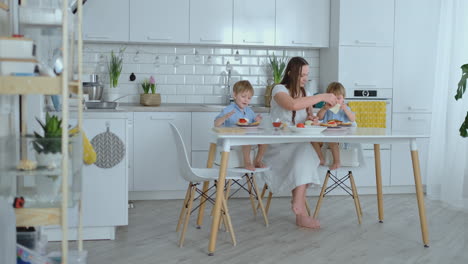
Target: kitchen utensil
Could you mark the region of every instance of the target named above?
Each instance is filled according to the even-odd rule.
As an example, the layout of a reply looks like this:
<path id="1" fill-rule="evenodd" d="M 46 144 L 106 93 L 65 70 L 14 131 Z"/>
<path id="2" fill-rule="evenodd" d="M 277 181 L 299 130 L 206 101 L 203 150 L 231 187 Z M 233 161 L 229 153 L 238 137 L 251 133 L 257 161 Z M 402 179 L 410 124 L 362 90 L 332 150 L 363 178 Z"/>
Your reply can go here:
<path id="1" fill-rule="evenodd" d="M 93 102 L 89 101 L 85 103 L 87 109 L 117 109 L 115 108 L 119 105 L 118 104 L 117 102 L 103 102 L 97 101 L 99 102 Z"/>
<path id="2" fill-rule="evenodd" d="M 83 93 L 88 94 L 89 98 L 89 100 L 101 100 L 104 88 L 102 84 L 98 82 L 83 82 Z"/>

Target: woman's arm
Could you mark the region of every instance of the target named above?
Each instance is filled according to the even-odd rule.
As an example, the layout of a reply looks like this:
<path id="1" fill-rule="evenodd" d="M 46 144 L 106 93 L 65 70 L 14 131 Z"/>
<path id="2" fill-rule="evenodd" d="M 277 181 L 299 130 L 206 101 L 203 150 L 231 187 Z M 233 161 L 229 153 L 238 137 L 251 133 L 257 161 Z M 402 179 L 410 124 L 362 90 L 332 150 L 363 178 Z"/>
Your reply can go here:
<path id="1" fill-rule="evenodd" d="M 297 98 L 292 98 L 288 93 L 284 92 L 279 92 L 274 95 L 274 100 L 283 108 L 290 111 L 295 111 L 304 109 L 320 102 L 324 101 L 328 103 L 333 106 L 336 104 L 336 96 L 330 93 L 314 95 L 315 96 L 309 96 Z"/>

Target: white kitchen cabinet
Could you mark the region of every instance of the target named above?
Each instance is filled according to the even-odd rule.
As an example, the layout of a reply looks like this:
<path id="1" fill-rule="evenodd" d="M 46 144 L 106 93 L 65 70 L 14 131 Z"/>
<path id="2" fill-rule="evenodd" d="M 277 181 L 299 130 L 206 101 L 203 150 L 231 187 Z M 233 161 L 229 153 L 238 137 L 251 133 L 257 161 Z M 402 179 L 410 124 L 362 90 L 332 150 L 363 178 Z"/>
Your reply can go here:
<path id="1" fill-rule="evenodd" d="M 394 0 L 340 0 L 332 0 L 334 1 L 333 5 L 339 4 L 339 45 L 368 46 L 393 46 L 394 16 Z"/>
<path id="2" fill-rule="evenodd" d="M 276 0 L 276 46 L 320 47 L 329 47 L 329 31 L 330 9 L 330 0 Z"/>
<path id="3" fill-rule="evenodd" d="M 88 1 L 83 7 L 83 41 L 123 42 L 128 42 L 129 38 L 129 0 L 100 0 L 98 1 Z"/>
<path id="4" fill-rule="evenodd" d="M 233 8 L 233 0 L 226 0 L 222 1 L 216 0 L 190 0 L 190 43 L 207 44 L 232 44 Z"/>
<path id="5" fill-rule="evenodd" d="M 115 228 L 118 226 L 128 225 L 128 158 L 131 153 L 128 148 L 130 139 L 129 132 L 129 122 L 133 113 L 83 113 L 83 131 L 91 142 L 95 136 L 107 132 L 107 128 L 122 141 L 125 147 L 125 156 L 119 163 L 110 168 L 100 168 L 94 164 L 88 165 L 83 165 L 82 194 L 83 236 L 84 240 L 107 239 L 115 239 Z M 78 224 L 78 218 L 76 210 L 69 208 L 69 222 L 71 238 L 76 240 L 76 227 Z M 60 232 L 59 228 L 52 227 L 45 230 L 50 241 L 60 240 Z M 70 124 L 74 126 L 77 122 L 76 119 L 71 119 Z"/>
<path id="6" fill-rule="evenodd" d="M 170 1 L 162 0 L 130 0 L 130 41 L 139 42 L 179 43 L 189 43 L 189 0 L 174 0 Z"/>
<path id="7" fill-rule="evenodd" d="M 392 146 L 391 183 L 392 186 L 405 185 L 414 185 L 413 170 L 410 153 L 408 150 L 408 145 L 404 144 L 395 144 Z M 404 130 L 413 131 L 430 134 L 431 124 L 431 113 L 393 113 L 392 130 Z M 420 164 L 423 185 L 425 183 L 427 172 L 427 164 L 429 139 L 417 139 L 418 152 Z"/>
<path id="8" fill-rule="evenodd" d="M 393 65 L 393 47 L 356 47 L 340 46 L 339 51 L 340 55 L 338 68 L 339 76 L 339 81 L 348 89 L 359 89 L 392 88 L 393 82 L 393 77 L 392 73 Z"/>
<path id="9" fill-rule="evenodd" d="M 275 43 L 275 6 L 271 0 L 234 0 L 233 21 L 233 44 L 244 45 L 257 45 L 261 46 L 265 45 L 269 45 L 273 46 Z"/>
<path id="10" fill-rule="evenodd" d="M 439 4 L 440 0 L 416 0 L 412 1 L 396 0 L 395 22 L 394 73 L 394 91 L 393 95 L 394 99 L 394 112 L 432 112 L 432 100 L 434 88 L 437 36 Z"/>
<path id="11" fill-rule="evenodd" d="M 382 98 L 382 93 L 389 94 L 385 89 L 393 89 L 393 66 L 394 0 L 379 0 L 375 1 L 367 0 L 348 1 L 344 0 L 332 0 L 331 4 L 330 37 L 330 48 L 320 50 L 320 88 L 325 89 L 330 82 L 337 81 L 341 82 L 347 90 L 347 97 L 353 97 L 353 90 L 378 90 L 378 97 Z M 382 23 L 376 21 L 382 16 Z"/>
<path id="12" fill-rule="evenodd" d="M 179 163 L 177 157 L 174 138 L 168 122 L 174 123 L 181 133 L 187 149 L 190 161 L 191 157 L 191 113 L 187 112 L 134 112 L 134 140 L 133 144 L 134 152 L 133 168 L 134 182 L 134 191 L 163 191 L 186 190 L 186 183 L 178 171 Z"/>

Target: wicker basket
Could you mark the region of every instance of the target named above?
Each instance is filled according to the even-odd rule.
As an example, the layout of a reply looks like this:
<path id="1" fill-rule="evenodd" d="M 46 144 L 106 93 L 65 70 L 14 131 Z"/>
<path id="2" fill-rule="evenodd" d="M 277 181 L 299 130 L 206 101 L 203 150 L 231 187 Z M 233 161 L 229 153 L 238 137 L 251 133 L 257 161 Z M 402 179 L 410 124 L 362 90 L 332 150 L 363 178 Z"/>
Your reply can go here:
<path id="1" fill-rule="evenodd" d="M 140 104 L 144 105 L 145 106 L 159 106 L 161 103 L 161 97 L 159 93 L 154 93 L 156 94 L 140 94 Z"/>

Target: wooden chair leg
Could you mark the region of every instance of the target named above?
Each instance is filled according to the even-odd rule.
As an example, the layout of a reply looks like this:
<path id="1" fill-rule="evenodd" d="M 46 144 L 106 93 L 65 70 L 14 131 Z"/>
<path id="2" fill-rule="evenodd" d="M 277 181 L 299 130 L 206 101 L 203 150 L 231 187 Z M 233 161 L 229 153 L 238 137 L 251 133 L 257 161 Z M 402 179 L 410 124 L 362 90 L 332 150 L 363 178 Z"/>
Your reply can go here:
<path id="1" fill-rule="evenodd" d="M 306 198 L 305 202 L 305 206 L 309 217 L 310 215 L 311 217 L 311 212 L 309 204 Z"/>
<path id="2" fill-rule="evenodd" d="M 178 232 L 182 223 L 184 214 L 187 206 L 187 202 L 189 198 L 191 186 L 192 183 L 189 183 L 186 193 L 182 208 L 181 209 L 179 218 L 178 223 L 176 228 L 176 232 Z"/>
<path id="3" fill-rule="evenodd" d="M 195 189 L 198 188 L 194 185 L 191 185 L 190 192 L 190 194 L 187 209 L 186 208 L 184 223 L 180 238 L 179 243 L 179 247 L 183 247 L 184 239 L 185 241 L 185 236 L 187 228 L 191 213 L 193 202 L 195 194 Z"/>
<path id="4" fill-rule="evenodd" d="M 316 206 L 314 213 L 313 218 L 317 218 L 320 210 L 321 205 L 328 182 L 330 175 L 330 171 L 327 171 L 327 173 L 323 184 L 321 190 Z"/>
<path id="5" fill-rule="evenodd" d="M 361 220 L 362 213 L 360 208 L 360 204 L 359 200 L 356 186 L 354 180 L 354 176 L 353 178 L 352 172 L 349 172 L 349 177 L 351 184 L 352 188 L 353 198 L 355 206 L 356 212 L 358 219 L 358 223 L 361 224 Z"/>
<path id="6" fill-rule="evenodd" d="M 265 208 L 266 214 L 268 215 L 269 210 L 272 198 L 273 193 L 271 192 L 270 191 L 267 199 L 267 202 Z"/>
<path id="7" fill-rule="evenodd" d="M 260 209 L 264 218 L 264 221 L 267 228 L 269 226 L 269 222 L 268 219 L 267 214 L 263 205 L 263 202 L 261 198 L 258 194 L 259 194 L 259 190 L 256 182 L 256 178 L 255 175 L 252 175 L 252 181 L 255 193 L 256 193 L 256 197 L 258 201 L 258 206 Z"/>
<path id="8" fill-rule="evenodd" d="M 256 217 L 257 213 L 256 211 L 256 207 L 253 193 L 252 192 L 252 187 L 251 180 L 254 176 L 247 174 L 244 175 L 244 176 L 247 182 L 248 188 L 249 197 L 251 204 L 254 216 Z"/>
<path id="9" fill-rule="evenodd" d="M 225 197 L 226 200 L 230 199 L 229 198 L 231 188 L 232 182 L 232 180 L 228 180 L 225 186 L 226 186 Z"/>
<path id="10" fill-rule="evenodd" d="M 235 235 L 231 220 L 229 213 L 227 204 L 225 199 L 223 199 L 222 203 L 222 207 L 223 213 L 226 217 L 225 218 L 225 222 L 228 232 L 230 232 L 231 240 L 234 246 L 237 244 Z"/>
<path id="11" fill-rule="evenodd" d="M 261 198 L 262 202 L 266 191 L 268 187 L 266 183 L 265 183 L 262 189 L 262 191 L 259 197 L 260 200 Z M 259 205 L 257 205 L 257 210 L 259 209 Z"/>

